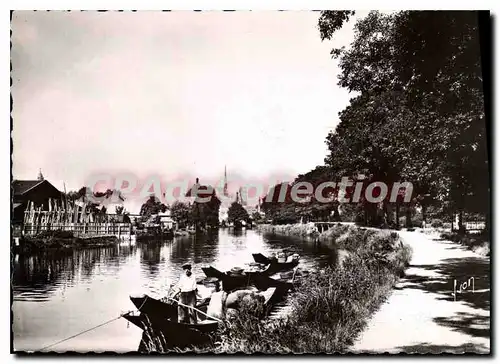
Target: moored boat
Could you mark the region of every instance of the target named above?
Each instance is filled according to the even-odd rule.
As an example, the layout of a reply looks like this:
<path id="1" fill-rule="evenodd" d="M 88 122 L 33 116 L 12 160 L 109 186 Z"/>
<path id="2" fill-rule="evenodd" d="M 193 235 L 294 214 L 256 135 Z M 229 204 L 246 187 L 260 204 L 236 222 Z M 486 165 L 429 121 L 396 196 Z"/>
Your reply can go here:
<path id="1" fill-rule="evenodd" d="M 130 299 L 136 307 L 138 311 L 151 317 L 167 318 L 174 321 L 178 321 L 178 314 L 177 305 L 174 301 L 170 302 L 166 302 L 151 297 L 147 295 L 140 296 L 130 296 Z M 198 310 L 206 312 L 209 301 L 209 299 L 198 300 L 196 307 Z"/>
<path id="2" fill-rule="evenodd" d="M 139 314 L 128 313 L 122 316 L 127 320 L 148 333 L 149 336 L 162 337 L 165 342 L 170 346 L 175 347 L 184 347 L 192 345 L 199 345 L 211 340 L 211 334 L 217 330 L 221 321 L 207 314 L 207 305 L 201 306 L 197 306 L 197 323 L 186 323 L 178 322 L 177 313 L 177 306 L 175 303 L 169 304 L 145 295 L 142 297 L 131 297 L 132 302 L 140 310 Z M 238 300 L 247 295 L 255 294 L 260 295 L 265 309 L 266 315 L 276 298 L 277 287 L 271 287 L 263 291 L 242 290 L 231 293 Z M 230 298 L 227 296 L 226 301 Z M 204 313 L 199 311 L 204 310 Z"/>
<path id="3" fill-rule="evenodd" d="M 269 265 L 271 261 L 271 258 L 269 258 L 260 253 L 254 253 L 252 254 L 254 261 L 257 263 Z M 275 260 L 274 258 L 273 260 Z"/>
<path id="4" fill-rule="evenodd" d="M 246 287 L 252 285 L 252 277 L 245 272 L 238 270 L 236 271 L 222 272 L 212 266 L 207 267 L 203 267 L 202 270 L 207 277 L 213 277 L 219 279 L 222 283 L 222 289 L 227 292 L 229 292 L 239 288 Z"/>
<path id="5" fill-rule="evenodd" d="M 299 258 L 298 254 L 294 254 L 288 256 L 282 252 L 283 253 L 278 254 L 278 258 L 274 256 L 268 257 L 260 253 L 252 253 L 253 258 L 256 263 L 264 264 L 269 265 L 264 272 L 270 275 L 280 272 L 290 270 L 296 267 L 299 263 Z"/>
<path id="6" fill-rule="evenodd" d="M 290 281 L 277 280 L 265 275 L 259 275 L 254 278 L 254 283 L 257 288 L 261 290 L 265 290 L 271 287 L 275 287 L 278 294 L 283 295 L 294 288 L 294 284 Z"/>
<path id="7" fill-rule="evenodd" d="M 180 323 L 164 317 L 152 317 L 143 313 L 136 315 L 129 313 L 122 316 L 126 319 L 146 332 L 151 337 L 161 337 L 168 347 L 173 347 L 184 348 L 184 347 L 200 345 L 209 342 L 211 338 L 210 334 L 216 331 L 218 327 L 218 322 L 214 320 L 202 320 L 195 324 Z"/>

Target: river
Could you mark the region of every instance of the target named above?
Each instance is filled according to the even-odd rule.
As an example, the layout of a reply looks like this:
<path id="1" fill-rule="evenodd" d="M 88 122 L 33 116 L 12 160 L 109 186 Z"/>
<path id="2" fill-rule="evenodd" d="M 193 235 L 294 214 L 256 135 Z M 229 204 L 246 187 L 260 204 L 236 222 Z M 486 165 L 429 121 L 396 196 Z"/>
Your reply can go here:
<path id="1" fill-rule="evenodd" d="M 14 350 L 36 351 L 117 317 L 122 313 L 135 308 L 129 299 L 129 295 L 147 293 L 154 297 L 164 297 L 170 283 L 176 283 L 181 273 L 181 266 L 186 262 L 192 262 L 196 277 L 204 277 L 200 267 L 212 265 L 223 271 L 252 261 L 251 253 L 261 252 L 267 255 L 288 246 L 301 255 L 300 268 L 308 270 L 316 269 L 335 261 L 335 251 L 309 241 L 263 235 L 253 230 L 238 232 L 222 228 L 217 234 L 176 238 L 172 241 L 131 244 L 126 243 L 116 247 L 78 250 L 67 253 L 47 253 L 36 255 L 14 257 L 12 286 L 13 292 L 13 320 Z M 143 331 L 121 318 L 98 328 L 51 347 L 50 350 L 60 351 L 100 352 L 105 351 L 126 352 L 137 351 Z"/>

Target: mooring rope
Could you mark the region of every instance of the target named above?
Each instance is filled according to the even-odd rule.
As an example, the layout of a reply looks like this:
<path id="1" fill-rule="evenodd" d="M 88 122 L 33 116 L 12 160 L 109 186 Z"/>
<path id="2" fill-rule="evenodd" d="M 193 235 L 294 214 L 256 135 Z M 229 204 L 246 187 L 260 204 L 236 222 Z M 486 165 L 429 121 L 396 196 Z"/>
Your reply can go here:
<path id="1" fill-rule="evenodd" d="M 49 348 L 57 345 L 74 338 L 88 332 L 98 328 L 106 325 L 121 318 L 127 314 L 134 312 L 135 311 L 130 311 L 119 315 L 119 316 L 100 324 L 76 334 L 61 340 L 57 342 L 44 347 L 39 351 L 41 351 L 45 350 Z"/>

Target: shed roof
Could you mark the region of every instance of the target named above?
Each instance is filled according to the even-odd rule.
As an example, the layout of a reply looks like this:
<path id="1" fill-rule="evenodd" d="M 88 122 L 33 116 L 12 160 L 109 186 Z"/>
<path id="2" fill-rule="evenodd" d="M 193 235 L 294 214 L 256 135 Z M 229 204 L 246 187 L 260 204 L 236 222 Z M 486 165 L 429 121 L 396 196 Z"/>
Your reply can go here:
<path id="1" fill-rule="evenodd" d="M 46 180 L 14 180 L 13 182 L 14 194 L 17 195 L 22 195 L 26 193 L 28 191 L 40 184 L 44 182 Z"/>

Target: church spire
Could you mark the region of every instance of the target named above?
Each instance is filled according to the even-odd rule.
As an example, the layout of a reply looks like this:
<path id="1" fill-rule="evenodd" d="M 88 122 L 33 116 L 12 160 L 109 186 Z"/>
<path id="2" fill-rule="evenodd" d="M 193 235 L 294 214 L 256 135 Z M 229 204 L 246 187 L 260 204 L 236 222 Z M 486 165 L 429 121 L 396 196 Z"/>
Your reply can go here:
<path id="1" fill-rule="evenodd" d="M 44 178 L 40 167 L 39 172 L 37 179 L 37 180 L 42 181 L 44 180 Z"/>
<path id="2" fill-rule="evenodd" d="M 225 164 L 224 177 L 224 185 L 223 194 L 224 196 L 228 196 L 227 185 L 227 169 Z"/>

